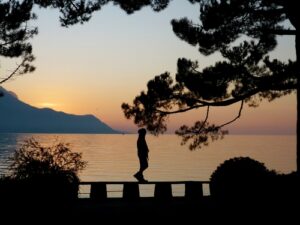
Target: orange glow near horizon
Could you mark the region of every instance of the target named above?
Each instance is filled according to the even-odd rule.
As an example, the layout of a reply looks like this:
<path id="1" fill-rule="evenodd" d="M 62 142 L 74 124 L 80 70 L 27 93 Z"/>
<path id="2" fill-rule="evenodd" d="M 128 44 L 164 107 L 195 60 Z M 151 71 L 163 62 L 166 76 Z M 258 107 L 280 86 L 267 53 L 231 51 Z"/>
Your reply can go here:
<path id="1" fill-rule="evenodd" d="M 49 93 L 45 91 L 40 94 L 34 94 L 34 92 L 23 90 L 26 92 L 16 93 L 22 101 L 39 108 L 51 108 L 55 110 L 77 115 L 92 114 L 113 128 L 119 130 L 132 132 L 136 132 L 137 128 L 134 124 L 132 120 L 127 120 L 124 116 L 121 107 L 122 102 L 132 102 L 133 98 L 127 94 L 118 93 L 120 94 L 109 98 L 101 97 L 97 97 L 102 95 L 96 93 L 77 95 L 71 90 L 65 92 L 62 90 L 52 91 Z M 296 134 L 296 94 L 292 95 L 280 98 L 270 103 L 263 101 L 259 107 L 255 108 L 244 106 L 241 117 L 235 122 L 224 129 L 229 129 L 230 133 L 237 134 L 242 134 L 246 133 L 251 134 Z M 198 120 L 203 120 L 205 116 L 205 110 L 201 109 L 186 113 L 170 116 L 168 123 L 168 132 L 172 133 L 182 125 L 186 124 L 191 125 Z M 239 108 L 239 103 L 228 107 L 214 108 L 210 110 L 209 122 L 213 123 L 220 124 L 230 121 L 237 115 Z M 65 93 L 61 95 L 54 93 Z"/>
<path id="2" fill-rule="evenodd" d="M 57 105 L 56 103 L 44 102 L 42 103 L 38 103 L 37 106 L 39 106 L 43 108 L 50 108 L 54 109 Z"/>
<path id="3" fill-rule="evenodd" d="M 15 92 L 23 102 L 41 108 L 46 107 L 72 114 L 93 114 L 103 122 L 115 129 L 134 132 L 138 129 L 132 121 L 125 118 L 121 109 L 122 102 L 130 103 L 141 91 L 146 90 L 147 82 L 155 76 L 168 71 L 175 79 L 177 58 L 185 58 L 198 61 L 200 69 L 212 65 L 217 61 L 222 60 L 218 52 L 207 57 L 200 54 L 197 47 L 191 46 L 178 38 L 173 32 L 170 23 L 171 19 L 187 17 L 197 23 L 199 15 L 199 7 L 186 1 L 174 0 L 165 11 L 157 13 L 147 7 L 129 16 L 113 5 L 106 6 L 101 11 L 94 14 L 90 21 L 82 25 L 78 25 L 62 28 L 59 24 L 59 14 L 54 10 L 37 10 L 38 17 L 37 24 L 40 33 L 32 40 L 33 53 L 36 57 L 34 64 L 37 68 L 35 72 L 21 76 L 3 85 L 7 90 Z M 263 101 L 258 108 L 249 108 L 245 106 L 240 119 L 228 127 L 231 133 L 275 133 L 296 134 L 296 96 L 292 94 L 269 103 Z M 173 132 L 184 124 L 192 125 L 195 121 L 205 119 L 205 109 L 195 111 L 173 116 L 169 120 L 169 132 Z M 295 59 L 295 42 L 294 37 L 278 37 L 278 45 L 271 58 L 275 57 L 284 61 Z M 238 114 L 239 104 L 228 107 L 216 108 L 211 108 L 210 122 L 221 124 L 233 119 Z M 5 74 L 15 68 L 16 60 L 1 59 L 0 75 Z"/>

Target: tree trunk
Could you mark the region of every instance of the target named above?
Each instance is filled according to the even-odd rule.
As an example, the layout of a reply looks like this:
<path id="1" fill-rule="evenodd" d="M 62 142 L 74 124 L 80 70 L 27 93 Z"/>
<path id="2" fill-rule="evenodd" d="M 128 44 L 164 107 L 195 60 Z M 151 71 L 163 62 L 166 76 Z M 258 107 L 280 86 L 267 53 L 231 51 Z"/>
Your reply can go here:
<path id="1" fill-rule="evenodd" d="M 299 140 L 300 126 L 300 84 L 299 80 L 300 74 L 300 64 L 298 58 L 299 60 L 300 54 L 300 17 L 299 12 L 296 1 L 292 0 L 285 0 L 287 1 L 282 1 L 282 5 L 283 4 L 285 8 L 286 14 L 293 26 L 295 27 L 296 31 L 295 43 L 296 53 L 296 63 L 298 72 L 297 85 L 297 142 L 296 149 L 297 147 L 296 160 L 296 171 L 299 176 L 300 174 L 300 144 Z"/>
<path id="2" fill-rule="evenodd" d="M 298 174 L 299 176 L 300 174 L 300 145 L 299 141 L 300 125 L 300 120 L 299 122 L 300 116 L 300 84 L 299 80 L 300 74 L 300 64 L 298 60 L 298 59 L 300 55 L 300 27 L 299 29 L 295 28 L 297 29 L 296 38 L 296 57 L 298 73 L 297 84 L 297 148 L 296 146 L 297 150 L 296 158 L 297 156 L 296 166 L 297 164 L 296 170 Z"/>

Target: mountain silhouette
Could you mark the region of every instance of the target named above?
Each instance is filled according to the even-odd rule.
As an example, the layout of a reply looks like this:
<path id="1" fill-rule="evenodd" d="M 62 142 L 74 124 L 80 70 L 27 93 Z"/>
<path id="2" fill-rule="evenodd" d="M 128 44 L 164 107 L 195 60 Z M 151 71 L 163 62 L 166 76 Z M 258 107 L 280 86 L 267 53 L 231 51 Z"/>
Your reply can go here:
<path id="1" fill-rule="evenodd" d="M 19 100 L 15 94 L 6 90 L 2 87 L 0 87 L 0 92 L 4 96 L 0 97 L 0 132 L 4 133 L 105 133 L 107 134 L 122 133 L 113 129 L 92 115 L 76 115 L 59 112 L 49 108 L 37 108 L 29 105 Z"/>

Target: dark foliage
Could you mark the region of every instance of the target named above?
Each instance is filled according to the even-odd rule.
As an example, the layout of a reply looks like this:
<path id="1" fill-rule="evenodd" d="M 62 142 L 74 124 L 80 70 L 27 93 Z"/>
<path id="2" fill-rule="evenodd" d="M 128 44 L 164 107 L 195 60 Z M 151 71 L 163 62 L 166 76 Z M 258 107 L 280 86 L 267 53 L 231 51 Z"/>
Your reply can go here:
<path id="1" fill-rule="evenodd" d="M 276 34 L 296 34 L 300 19 L 296 9 L 295 2 L 291 1 L 264 0 L 238 1 L 195 0 L 191 3 L 200 2 L 200 23 L 196 24 L 186 18 L 172 21 L 173 30 L 180 39 L 194 46 L 199 46 L 199 51 L 206 56 L 219 50 L 224 59 L 198 72 L 198 63 L 184 58 L 178 59 L 177 66 L 176 82 L 175 83 L 168 72 L 162 74 L 149 81 L 147 86 L 148 90 L 143 92 L 135 98 L 132 105 L 123 102 L 122 108 L 127 119 L 133 118 L 135 123 L 139 126 L 145 126 L 151 132 L 155 134 L 164 133 L 167 129 L 167 119 L 171 115 L 205 107 L 207 112 L 205 119 L 195 122 L 194 126 L 190 127 L 183 125 L 176 133 L 182 137 L 182 144 L 191 142 L 190 149 L 200 148 L 208 144 L 210 140 L 216 140 L 223 137 L 227 132 L 223 128 L 227 125 L 237 120 L 240 116 L 245 103 L 252 107 L 257 107 L 262 100 L 270 101 L 291 93 L 297 89 L 297 78 L 299 74 L 299 68 L 297 62 L 282 62 L 276 59 L 270 60 L 269 54 L 277 45 Z M 240 105 L 240 109 L 232 120 L 216 125 L 208 123 L 209 113 L 213 107 L 225 107 L 236 103 Z M 282 26 L 285 21 L 291 22 L 296 30 Z"/>
<path id="2" fill-rule="evenodd" d="M 195 109 L 206 107 L 207 115 L 203 121 L 197 121 L 193 127 L 182 126 L 176 133 L 183 137 L 183 144 L 190 140 L 195 140 L 189 147 L 194 149 L 206 143 L 209 137 L 213 140 L 223 136 L 226 132 L 220 128 L 234 121 L 240 116 L 244 102 L 253 107 L 258 106 L 259 102 L 264 99 L 271 101 L 282 96 L 289 94 L 296 89 L 296 80 L 297 74 L 295 62 L 284 63 L 277 60 L 272 61 L 266 56 L 258 61 L 254 58 L 258 54 L 258 49 L 263 48 L 253 43 L 244 42 L 240 46 L 222 51 L 223 55 L 228 61 L 219 62 L 212 66 L 206 68 L 201 72 L 197 71 L 198 63 L 185 59 L 179 59 L 177 65 L 176 83 L 175 84 L 169 73 L 165 73 L 156 77 L 152 80 L 148 82 L 148 88 L 147 92 L 143 92 L 134 99 L 132 106 L 128 104 L 122 104 L 122 108 L 127 118 L 134 118 L 134 122 L 140 126 L 146 126 L 148 130 L 156 134 L 165 132 L 167 128 L 167 118 L 172 114 L 181 113 Z M 219 125 L 211 124 L 207 123 L 210 107 L 219 107 L 231 105 L 235 103 L 241 103 L 240 110 L 236 118 L 226 123 Z M 267 52 L 262 53 L 260 57 Z M 249 54 L 252 52 L 256 54 Z"/>
<path id="3" fill-rule="evenodd" d="M 32 13 L 33 2 L 29 0 L 19 1 L 11 0 L 13 1 L 0 1 L 0 56 L 4 57 L 13 58 L 20 57 L 22 58 L 21 62 L 12 73 L 5 75 L 0 75 L 0 85 L 15 75 L 20 74 L 31 72 L 36 68 L 30 64 L 34 59 L 32 52 L 32 47 L 28 40 L 38 33 L 36 28 L 32 28 L 27 24 L 30 20 L 35 19 L 35 14 Z"/>
<path id="4" fill-rule="evenodd" d="M 225 47 L 225 48 L 243 34 L 253 38 L 258 38 L 259 40 L 272 48 L 276 42 L 274 33 L 267 32 L 269 31 L 276 31 L 285 29 L 280 23 L 287 19 L 286 11 L 281 10 L 282 6 L 275 1 L 254 0 L 228 1 L 205 0 L 200 2 L 200 14 L 199 18 L 202 24 L 196 25 L 191 21 L 186 18 L 172 21 L 173 30 L 178 37 L 192 45 L 199 45 L 199 51 L 205 55 L 210 54 Z"/>
<path id="5" fill-rule="evenodd" d="M 51 8 L 58 9 L 61 14 L 59 18 L 62 26 L 66 27 L 80 23 L 82 24 L 89 21 L 95 11 L 99 11 L 104 6 L 110 2 L 118 6 L 129 14 L 131 14 L 140 9 L 146 6 L 150 6 L 155 11 L 159 11 L 165 9 L 170 1 L 171 0 L 20 0 L 5 0 L 0 2 L 0 56 L 11 58 L 21 58 L 21 59 L 17 67 L 9 74 L 0 74 L 0 85 L 13 77 L 34 71 L 36 69 L 32 64 L 34 57 L 32 53 L 32 46 L 29 41 L 38 31 L 36 27 L 31 27 L 29 23 L 36 18 L 36 16 L 33 11 L 35 5 L 36 5 L 42 8 Z"/>
<path id="6" fill-rule="evenodd" d="M 26 179 L 33 179 L 36 177 L 56 175 L 56 174 L 65 176 L 69 181 L 77 180 L 77 173 L 85 167 L 86 163 L 81 159 L 82 155 L 81 153 L 76 153 L 71 151 L 68 144 L 60 143 L 53 145 L 55 146 L 46 147 L 42 145 L 37 141 L 32 138 L 31 139 L 25 140 L 24 144 L 18 149 L 16 151 L 14 155 L 11 159 L 12 163 L 10 167 L 11 175 L 14 178 L 19 180 Z"/>
<path id="7" fill-rule="evenodd" d="M 131 14 L 137 11 L 146 6 L 150 6 L 155 11 L 159 11 L 165 9 L 170 1 L 171 0 L 77 0 L 73 1 L 65 0 L 34 0 L 34 3 L 40 6 L 45 8 L 50 7 L 59 9 L 61 13 L 60 19 L 62 26 L 66 26 L 73 25 L 79 23 L 83 23 L 87 21 L 91 18 L 93 12 L 100 10 L 104 6 L 109 3 L 114 3 L 112 4 L 119 6 L 123 10 L 129 14 Z"/>
<path id="8" fill-rule="evenodd" d="M 250 199 L 253 198 L 258 199 L 255 196 L 261 197 L 266 194 L 266 185 L 270 184 L 271 178 L 277 174 L 273 171 L 269 171 L 264 164 L 257 161 L 248 157 L 240 157 L 227 160 L 220 165 L 218 167 L 213 173 L 210 180 L 211 181 L 210 186 L 212 195 L 219 198 L 223 198 L 228 200 L 233 199 L 239 199 L 242 201 L 244 201 L 246 197 Z"/>
<path id="9" fill-rule="evenodd" d="M 57 205 L 68 202 L 77 198 L 79 177 L 77 173 L 85 167 L 86 163 L 81 158 L 81 153 L 72 152 L 67 144 L 59 143 L 49 147 L 42 146 L 40 143 L 33 139 L 29 139 L 17 150 L 11 159 L 12 163 L 10 167 L 11 174 L 0 182 L 1 190 L 1 199 L 12 203 L 25 201 L 29 205 L 33 204 L 52 205 Z"/>
<path id="10" fill-rule="evenodd" d="M 263 220 L 270 221 L 275 221 L 278 219 L 282 219 L 288 221 L 293 219 L 291 218 L 297 219 L 297 205 L 300 199 L 299 190 L 300 186 L 299 177 L 296 172 L 288 174 L 279 174 L 266 168 L 264 164 L 248 157 L 237 157 L 225 161 L 215 170 L 211 176 L 210 183 L 211 196 L 218 208 L 219 212 L 223 215 L 239 222 L 245 219 L 253 219 L 256 221 Z"/>

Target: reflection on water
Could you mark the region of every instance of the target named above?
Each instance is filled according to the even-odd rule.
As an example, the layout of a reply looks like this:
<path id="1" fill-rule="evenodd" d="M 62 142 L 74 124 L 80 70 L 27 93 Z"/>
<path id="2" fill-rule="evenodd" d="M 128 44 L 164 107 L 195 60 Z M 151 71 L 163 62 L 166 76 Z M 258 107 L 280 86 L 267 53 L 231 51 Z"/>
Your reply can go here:
<path id="1" fill-rule="evenodd" d="M 7 169 L 7 165 L 10 164 L 9 159 L 9 157 L 13 154 L 15 149 L 17 148 L 15 147 L 25 139 L 21 138 L 24 136 L 24 138 L 26 137 L 22 134 L 0 134 L 0 175 L 3 174 L 5 174 Z"/>
<path id="2" fill-rule="evenodd" d="M 264 163 L 270 169 L 274 169 L 280 172 L 287 173 L 296 170 L 296 136 L 249 136 L 235 135 L 227 136 L 224 140 L 215 142 L 208 147 L 194 151 L 189 151 L 186 146 L 180 146 L 180 139 L 174 135 L 163 135 L 156 138 L 148 134 L 146 138 L 150 151 L 149 158 L 149 167 L 144 174 L 146 179 L 150 181 L 156 181 L 209 180 L 210 176 L 220 163 L 229 158 L 240 156 L 248 156 L 259 161 Z M 25 139 L 33 136 L 43 144 L 52 145 L 54 141 L 61 141 L 70 143 L 73 150 L 83 153 L 83 159 L 89 162 L 85 170 L 80 173 L 81 180 L 86 181 L 134 181 L 133 175 L 139 167 L 136 151 L 136 145 L 137 135 L 132 134 L 128 135 L 81 134 L 0 134 L 0 171 L 3 175 L 8 164 L 7 160 L 8 156 L 12 154 L 14 150 Z"/>

